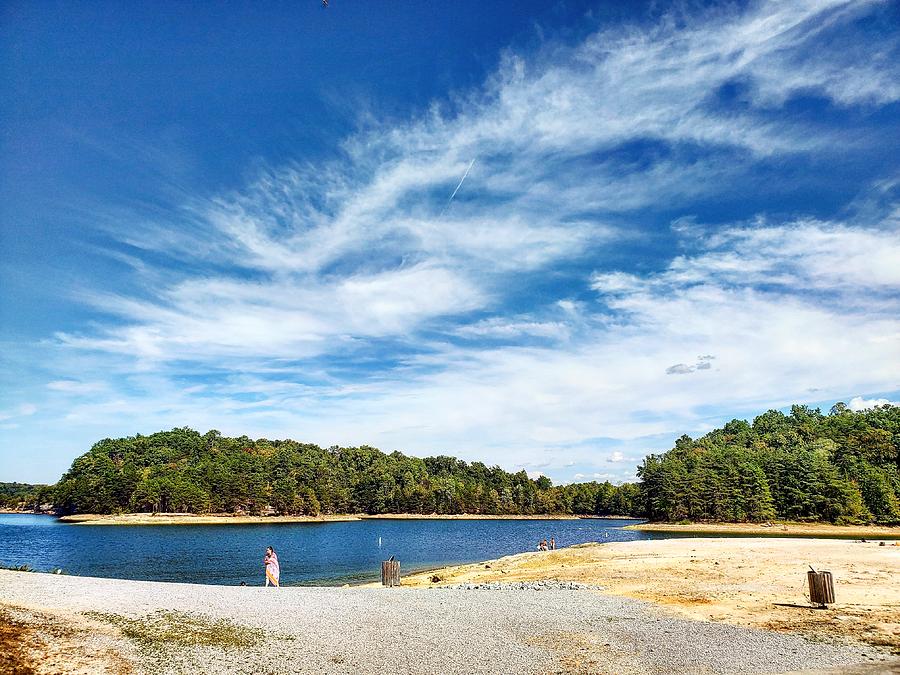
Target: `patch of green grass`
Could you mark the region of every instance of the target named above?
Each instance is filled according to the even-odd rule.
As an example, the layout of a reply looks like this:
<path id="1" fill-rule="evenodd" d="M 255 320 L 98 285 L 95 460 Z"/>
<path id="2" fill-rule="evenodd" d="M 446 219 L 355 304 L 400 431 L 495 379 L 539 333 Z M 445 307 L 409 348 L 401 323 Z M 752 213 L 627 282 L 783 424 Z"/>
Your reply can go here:
<path id="1" fill-rule="evenodd" d="M 157 651 L 175 647 L 211 646 L 224 649 L 252 647 L 262 639 L 263 634 L 261 630 L 238 625 L 226 619 L 215 620 L 201 615 L 193 615 L 181 612 L 160 610 L 140 618 L 132 618 L 117 614 L 98 612 L 85 612 L 86 616 L 112 625 L 120 629 L 123 635 L 133 641 L 144 650 Z"/>
<path id="2" fill-rule="evenodd" d="M 11 566 L 0 562 L 0 570 L 5 570 L 23 572 L 40 572 L 40 570 L 33 568 L 27 564 L 16 566 Z M 60 575 L 66 574 L 66 572 L 60 568 L 55 568 L 49 571 L 48 573 Z"/>

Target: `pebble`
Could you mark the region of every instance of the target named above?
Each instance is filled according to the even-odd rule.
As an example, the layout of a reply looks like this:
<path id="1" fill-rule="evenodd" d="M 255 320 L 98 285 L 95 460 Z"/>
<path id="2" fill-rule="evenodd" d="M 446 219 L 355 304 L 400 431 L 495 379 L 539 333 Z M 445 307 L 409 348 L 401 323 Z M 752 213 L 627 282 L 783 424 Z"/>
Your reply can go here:
<path id="1" fill-rule="evenodd" d="M 594 585 L 588 585 L 569 581 L 549 580 L 541 581 L 501 582 L 493 582 L 461 584 L 433 587 L 437 589 L 452 590 L 481 590 L 504 591 L 534 591 L 557 590 L 589 590 L 602 591 L 602 587 Z"/>
<path id="2" fill-rule="evenodd" d="M 5 603 L 77 613 L 88 611 L 119 614 L 139 618 L 161 609 L 262 630 L 263 639 L 242 648 L 182 647 L 140 653 L 135 673 L 244 673 L 255 675 L 294 673 L 367 674 L 400 672 L 414 675 L 480 673 L 553 673 L 565 671 L 575 658 L 582 672 L 642 674 L 657 673 L 778 673 L 805 670 L 813 663 L 818 669 L 845 668 L 871 660 L 888 660 L 890 656 L 872 647 L 808 640 L 801 636 L 677 618 L 651 603 L 594 592 L 599 588 L 564 581 L 518 582 L 510 584 L 468 584 L 455 588 L 391 588 L 240 587 L 133 581 L 8 572 L 0 572 L 0 597 Z"/>

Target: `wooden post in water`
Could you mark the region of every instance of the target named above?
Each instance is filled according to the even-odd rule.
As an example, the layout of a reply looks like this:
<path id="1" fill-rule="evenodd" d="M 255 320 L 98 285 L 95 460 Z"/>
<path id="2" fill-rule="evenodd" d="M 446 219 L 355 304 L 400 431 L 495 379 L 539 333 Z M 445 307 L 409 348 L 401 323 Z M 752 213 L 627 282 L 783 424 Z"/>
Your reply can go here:
<path id="1" fill-rule="evenodd" d="M 395 560 L 394 560 L 393 556 L 390 560 L 382 562 L 382 585 L 390 587 L 399 586 L 400 584 L 400 562 Z"/>
<path id="2" fill-rule="evenodd" d="M 819 604 L 821 608 L 825 608 L 827 604 L 835 602 L 835 597 L 832 573 L 827 571 L 821 571 L 817 572 L 811 568 L 811 571 L 807 571 L 810 599 L 813 604 Z"/>

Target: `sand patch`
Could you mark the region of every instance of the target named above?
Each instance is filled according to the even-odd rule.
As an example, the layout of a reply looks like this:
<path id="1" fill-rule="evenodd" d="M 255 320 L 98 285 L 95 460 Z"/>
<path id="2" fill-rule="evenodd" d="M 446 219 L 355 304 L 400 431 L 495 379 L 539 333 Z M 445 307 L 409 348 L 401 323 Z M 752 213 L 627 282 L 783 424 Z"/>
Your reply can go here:
<path id="1" fill-rule="evenodd" d="M 132 655 L 114 631 L 72 615 L 59 614 L 2 604 L 0 608 L 0 673 L 20 675 L 38 675 L 56 673 L 125 675 L 134 672 Z"/>

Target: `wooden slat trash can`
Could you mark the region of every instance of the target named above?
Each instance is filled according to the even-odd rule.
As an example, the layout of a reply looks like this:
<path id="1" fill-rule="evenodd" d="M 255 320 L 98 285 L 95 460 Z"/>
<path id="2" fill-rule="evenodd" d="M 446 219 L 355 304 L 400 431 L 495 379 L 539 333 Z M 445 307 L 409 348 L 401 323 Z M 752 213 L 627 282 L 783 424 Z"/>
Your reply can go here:
<path id="1" fill-rule="evenodd" d="M 382 584 L 389 587 L 398 586 L 400 585 L 400 562 L 392 558 L 392 559 L 382 562 Z"/>
<path id="2" fill-rule="evenodd" d="M 832 573 L 827 571 L 818 571 L 812 570 L 807 572 L 810 598 L 811 603 L 817 604 L 824 609 L 827 604 L 834 604 L 835 598 Z"/>

